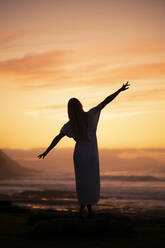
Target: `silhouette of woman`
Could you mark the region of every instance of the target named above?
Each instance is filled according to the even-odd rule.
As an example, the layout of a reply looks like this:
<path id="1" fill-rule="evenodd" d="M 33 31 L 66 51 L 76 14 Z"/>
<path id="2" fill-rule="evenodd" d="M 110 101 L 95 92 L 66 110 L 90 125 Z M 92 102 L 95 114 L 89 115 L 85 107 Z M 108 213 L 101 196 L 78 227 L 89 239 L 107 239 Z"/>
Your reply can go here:
<path id="1" fill-rule="evenodd" d="M 100 103 L 96 106 L 91 109 L 87 112 L 84 111 L 82 105 L 79 100 L 75 98 L 71 98 L 68 103 L 68 112 L 69 120 L 61 129 L 59 134 L 55 137 L 50 145 L 46 150 L 46 151 L 38 156 L 40 158 L 44 158 L 48 153 L 65 135 L 69 137 L 74 139 L 76 143 L 73 156 L 76 184 L 76 190 L 79 203 L 80 207 L 80 217 L 83 218 L 83 210 L 86 205 L 89 213 L 88 217 L 92 217 L 92 205 L 97 203 L 99 201 L 100 189 L 100 183 L 99 162 L 97 140 L 96 134 L 97 126 L 101 110 L 109 103 L 121 92 L 127 90 L 130 86 L 128 82 L 125 84 L 123 84 L 121 88 L 114 93 L 110 95 L 106 98 Z"/>

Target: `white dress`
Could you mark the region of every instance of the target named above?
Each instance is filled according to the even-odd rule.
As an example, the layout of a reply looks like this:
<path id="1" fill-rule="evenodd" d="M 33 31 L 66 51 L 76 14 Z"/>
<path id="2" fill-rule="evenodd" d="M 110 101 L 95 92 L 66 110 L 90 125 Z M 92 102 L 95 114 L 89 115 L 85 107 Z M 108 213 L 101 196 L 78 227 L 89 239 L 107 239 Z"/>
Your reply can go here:
<path id="1" fill-rule="evenodd" d="M 76 189 L 78 200 L 80 205 L 93 204 L 97 203 L 99 201 L 100 189 L 100 181 L 99 162 L 98 149 L 96 133 L 97 127 L 101 109 L 103 108 L 102 103 L 91 109 L 87 112 L 88 116 L 88 133 L 89 141 L 77 141 L 75 145 L 74 153 L 73 157 L 76 183 Z M 70 122 L 68 122 L 61 128 L 61 132 L 65 135 L 71 138 L 75 138 L 73 136 Z"/>

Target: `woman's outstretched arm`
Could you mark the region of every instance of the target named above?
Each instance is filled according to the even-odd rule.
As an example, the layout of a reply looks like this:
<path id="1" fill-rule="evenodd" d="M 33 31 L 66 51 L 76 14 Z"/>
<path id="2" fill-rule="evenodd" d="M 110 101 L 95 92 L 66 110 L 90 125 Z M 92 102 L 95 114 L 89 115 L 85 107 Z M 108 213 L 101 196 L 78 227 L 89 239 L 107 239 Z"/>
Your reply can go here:
<path id="1" fill-rule="evenodd" d="M 49 151 L 53 149 L 56 145 L 62 138 L 62 137 L 66 136 L 64 134 L 60 132 L 53 140 L 50 145 L 45 151 L 45 152 L 39 155 L 38 156 L 39 160 L 41 158 L 45 159 L 44 158 L 49 152 Z"/>
<path id="2" fill-rule="evenodd" d="M 121 88 L 112 94 L 105 98 L 103 102 L 100 102 L 102 103 L 98 105 L 101 105 L 101 110 L 103 108 L 115 98 L 116 98 L 117 95 L 122 91 L 124 91 L 128 89 L 130 85 L 128 82 L 125 84 L 123 84 Z"/>

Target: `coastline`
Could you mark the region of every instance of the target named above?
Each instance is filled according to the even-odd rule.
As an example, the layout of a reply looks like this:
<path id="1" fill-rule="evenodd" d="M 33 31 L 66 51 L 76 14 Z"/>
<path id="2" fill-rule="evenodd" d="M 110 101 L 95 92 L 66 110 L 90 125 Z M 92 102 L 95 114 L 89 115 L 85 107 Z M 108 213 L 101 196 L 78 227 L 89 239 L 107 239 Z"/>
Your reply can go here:
<path id="1" fill-rule="evenodd" d="M 36 210 L 40 211 L 41 210 L 46 211 L 50 210 L 55 211 L 63 211 L 78 212 L 79 208 L 77 197 L 75 191 L 68 190 L 61 190 L 58 189 L 54 190 L 26 190 L 21 192 L 6 194 L 0 194 L 0 202 L 6 201 L 10 202 L 13 206 L 21 207 L 28 210 Z M 145 216 L 149 218 L 157 218 L 162 217 L 165 212 L 165 207 L 158 204 L 153 207 L 146 203 L 150 200 L 144 201 L 142 198 L 140 201 L 136 201 L 120 199 L 109 199 L 109 197 L 102 196 L 97 204 L 93 206 L 95 212 L 100 213 L 102 212 L 107 213 L 111 212 L 131 217 L 140 216 Z"/>
<path id="2" fill-rule="evenodd" d="M 59 191 L 44 191 L 46 192 L 37 191 L 33 192 L 35 198 L 35 194 L 39 194 L 42 198 L 44 194 L 54 196 L 56 193 L 56 199 L 51 199 L 54 209 L 49 209 L 33 208 L 25 206 L 22 206 L 18 203 L 28 202 L 28 195 L 32 193 L 32 192 L 28 191 L 18 194 L 13 197 L 5 195 L 0 195 L 0 236 L 2 244 L 14 247 L 36 247 L 36 245 L 43 247 L 52 247 L 56 246 L 65 247 L 69 245 L 72 247 L 82 246 L 91 247 L 97 246 L 98 247 L 108 247 L 111 243 L 111 247 L 136 247 L 146 247 L 146 245 L 153 247 L 163 247 L 165 240 L 165 209 L 140 209 L 131 209 L 120 206 L 119 208 L 114 207 L 113 205 L 107 208 L 98 205 L 94 207 L 95 212 L 93 218 L 88 220 L 87 216 L 83 222 L 79 217 L 77 204 L 74 192 L 66 192 L 57 190 Z M 66 199 L 70 196 L 72 200 L 69 205 Z M 57 208 L 59 204 L 58 200 L 60 201 L 61 209 Z M 37 198 L 35 204 L 38 200 Z"/>

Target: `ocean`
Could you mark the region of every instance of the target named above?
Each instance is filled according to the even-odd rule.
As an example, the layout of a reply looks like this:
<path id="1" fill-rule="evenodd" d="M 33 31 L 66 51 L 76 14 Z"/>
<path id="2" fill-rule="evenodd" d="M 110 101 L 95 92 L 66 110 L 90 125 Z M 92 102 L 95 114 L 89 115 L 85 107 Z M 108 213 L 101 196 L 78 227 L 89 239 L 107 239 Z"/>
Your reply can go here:
<path id="1" fill-rule="evenodd" d="M 98 204 L 98 208 L 105 209 L 115 208 L 128 209 L 133 211 L 148 209 L 165 209 L 165 173 L 146 172 L 133 174 L 133 172 L 127 171 L 113 171 L 113 172 L 101 174 L 101 183 L 100 200 Z M 74 175 L 70 173 L 43 173 L 31 178 L 24 178 L 12 180 L 4 180 L 0 181 L 0 194 L 6 194 L 13 197 L 18 205 L 22 205 L 34 208 L 57 209 L 63 209 L 72 208 L 74 209 L 77 204 L 75 189 L 75 182 Z M 59 192 L 61 193 L 59 197 Z"/>

